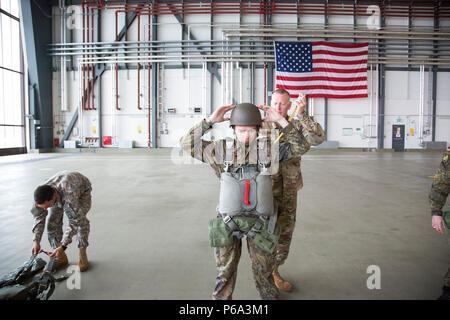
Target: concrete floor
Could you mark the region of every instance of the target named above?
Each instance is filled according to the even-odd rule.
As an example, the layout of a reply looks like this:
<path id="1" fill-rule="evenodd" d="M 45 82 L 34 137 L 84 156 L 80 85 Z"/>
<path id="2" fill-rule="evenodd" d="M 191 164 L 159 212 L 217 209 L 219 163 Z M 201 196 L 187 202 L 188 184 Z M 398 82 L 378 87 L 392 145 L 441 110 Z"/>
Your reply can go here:
<path id="1" fill-rule="evenodd" d="M 218 197 L 218 181 L 211 169 L 204 164 L 181 164 L 173 159 L 171 149 L 113 152 L 63 153 L 19 155 L 0 157 L 0 275 L 10 271 L 29 259 L 32 242 L 32 217 L 29 211 L 32 205 L 34 188 L 58 170 L 77 170 L 88 176 L 93 185 L 93 205 L 88 217 L 92 223 L 89 251 L 90 269 L 81 275 L 81 289 L 68 290 L 66 282 L 59 283 L 52 299 L 210 299 L 215 279 L 214 255 L 208 241 L 208 220 L 214 216 Z M 300 191 L 297 221 L 290 257 L 281 270 L 283 275 L 295 285 L 295 292 L 282 294 L 281 299 L 435 299 L 440 293 L 442 278 L 448 267 L 449 251 L 447 236 L 440 236 L 432 229 L 427 197 L 431 184 L 429 177 L 435 173 L 441 157 L 441 152 L 410 152 L 404 153 L 313 150 L 303 157 L 302 168 L 305 187 Z M 251 272 L 250 261 L 246 248 L 242 255 L 234 299 L 258 299 Z M 381 271 L 381 290 L 369 290 L 366 285 L 369 265 L 378 265 Z M 75 240 L 67 250 L 70 265 L 77 264 L 77 249 Z M 44 249 L 50 249 L 45 233 L 42 244 Z"/>

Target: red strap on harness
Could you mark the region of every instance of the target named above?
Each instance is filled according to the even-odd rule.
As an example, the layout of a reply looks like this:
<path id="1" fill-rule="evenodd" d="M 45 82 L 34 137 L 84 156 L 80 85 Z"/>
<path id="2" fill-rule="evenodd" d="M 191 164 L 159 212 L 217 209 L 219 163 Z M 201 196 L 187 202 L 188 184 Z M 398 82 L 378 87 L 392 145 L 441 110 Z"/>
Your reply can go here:
<path id="1" fill-rule="evenodd" d="M 247 180 L 245 182 L 245 190 L 244 203 L 248 206 L 252 205 L 251 204 L 249 201 L 249 196 L 250 182 L 251 181 Z"/>

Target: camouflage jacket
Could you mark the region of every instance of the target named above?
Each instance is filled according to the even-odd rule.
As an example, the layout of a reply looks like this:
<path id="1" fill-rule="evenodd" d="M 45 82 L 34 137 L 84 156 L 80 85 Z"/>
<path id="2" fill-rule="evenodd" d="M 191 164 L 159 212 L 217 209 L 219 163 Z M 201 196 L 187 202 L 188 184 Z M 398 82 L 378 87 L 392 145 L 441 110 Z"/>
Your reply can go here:
<path id="1" fill-rule="evenodd" d="M 296 157 L 288 161 L 281 163 L 278 173 L 272 176 L 274 196 L 280 196 L 283 194 L 291 192 L 297 192 L 303 185 L 301 170 L 301 156 L 309 150 L 311 145 L 314 146 L 321 144 L 325 139 L 325 133 L 320 124 L 305 112 L 299 119 L 293 119 L 291 122 L 299 132 L 301 132 L 302 136 L 306 138 L 304 152 L 298 153 Z M 280 145 L 282 145 L 288 137 L 282 137 L 280 140 Z M 268 123 L 269 128 L 274 127 L 275 123 Z"/>
<path id="2" fill-rule="evenodd" d="M 442 160 L 439 167 L 438 171 L 434 177 L 434 181 L 431 187 L 431 190 L 429 194 L 429 201 L 432 215 L 442 216 L 442 209 L 444 206 L 448 195 L 450 191 L 450 151 L 447 151 Z"/>
<path id="3" fill-rule="evenodd" d="M 63 210 L 69 219 L 69 223 L 71 226 L 78 225 L 79 212 L 84 206 L 81 199 L 83 194 L 92 190 L 90 181 L 82 173 L 63 171 L 56 174 L 45 182 L 44 184 L 49 185 L 56 189 L 57 194 L 55 203 L 52 208 L 58 208 Z M 33 205 L 31 212 L 35 220 L 33 229 L 34 239 L 40 241 L 44 231 L 46 218 L 48 211 Z M 69 235 L 64 234 L 63 242 L 71 242 L 67 239 Z M 71 230 L 76 230 L 75 228 L 71 228 Z"/>
<path id="4" fill-rule="evenodd" d="M 234 145 L 233 152 L 233 166 L 236 167 L 245 165 L 250 167 L 257 166 L 258 160 L 251 157 L 256 154 L 251 151 L 257 148 L 266 152 L 268 158 L 272 160 L 273 152 L 271 153 L 272 146 L 276 146 L 271 143 L 276 139 L 279 133 L 283 133 L 283 137 L 279 140 L 279 156 L 277 160 L 280 162 L 288 161 L 297 157 L 306 152 L 310 147 L 301 133 L 291 122 L 284 128 L 277 128 L 261 130 L 255 142 L 248 145 L 238 142 L 235 138 L 233 141 Z M 219 178 L 224 169 L 223 161 L 227 146 L 225 140 L 211 141 L 206 141 L 201 139 L 212 127 L 204 120 L 188 131 L 188 133 L 180 139 L 180 145 L 183 151 L 187 152 L 194 158 L 210 165 L 213 169 Z"/>

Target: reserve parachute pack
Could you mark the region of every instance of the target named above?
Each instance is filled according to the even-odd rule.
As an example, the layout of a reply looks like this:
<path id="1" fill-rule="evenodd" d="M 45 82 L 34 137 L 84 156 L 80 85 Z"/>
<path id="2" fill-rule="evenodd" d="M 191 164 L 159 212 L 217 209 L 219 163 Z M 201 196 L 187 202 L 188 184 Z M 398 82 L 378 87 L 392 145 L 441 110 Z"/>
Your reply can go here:
<path id="1" fill-rule="evenodd" d="M 255 166 L 245 166 L 233 167 L 233 149 L 226 147 L 226 159 L 224 163 L 224 171 L 221 175 L 220 182 L 220 190 L 219 203 L 217 209 L 220 217 L 210 220 L 209 225 L 209 231 L 210 245 L 213 247 L 224 247 L 232 245 L 235 238 L 240 239 L 245 236 L 250 239 L 261 249 L 272 254 L 278 242 L 281 229 L 277 225 L 277 205 L 273 198 L 272 187 L 272 181 L 270 173 L 267 168 L 268 162 L 266 157 L 260 157 L 260 148 L 258 148 L 258 164 Z"/>

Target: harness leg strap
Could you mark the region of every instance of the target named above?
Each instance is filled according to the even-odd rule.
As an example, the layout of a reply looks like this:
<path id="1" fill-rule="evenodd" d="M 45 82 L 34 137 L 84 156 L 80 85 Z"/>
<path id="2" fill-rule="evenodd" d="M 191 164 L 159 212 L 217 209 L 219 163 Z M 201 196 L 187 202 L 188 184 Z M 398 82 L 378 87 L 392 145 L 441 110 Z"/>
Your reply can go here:
<path id="1" fill-rule="evenodd" d="M 225 224 L 226 223 L 230 228 L 233 232 L 233 236 L 238 237 L 236 238 L 241 239 L 244 235 L 236 224 L 232 219 L 230 216 L 226 215 L 222 217 Z"/>
<path id="2" fill-rule="evenodd" d="M 268 227 L 268 232 L 269 234 L 273 234 L 274 232 L 277 220 L 278 212 L 278 205 L 275 199 L 274 200 L 274 212 L 270 217 Z"/>

